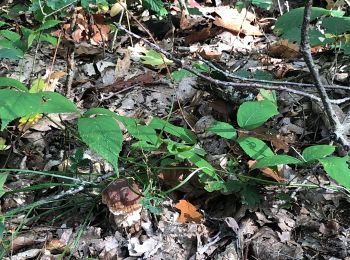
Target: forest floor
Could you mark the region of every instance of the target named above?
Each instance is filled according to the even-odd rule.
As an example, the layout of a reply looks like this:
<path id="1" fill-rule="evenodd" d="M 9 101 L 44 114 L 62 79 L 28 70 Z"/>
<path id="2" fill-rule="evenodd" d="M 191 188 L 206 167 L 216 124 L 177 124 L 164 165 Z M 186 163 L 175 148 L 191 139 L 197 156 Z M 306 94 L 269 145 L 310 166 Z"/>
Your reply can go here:
<path id="1" fill-rule="evenodd" d="M 208 153 L 204 157 L 218 168 L 230 169 L 232 173 L 241 173 L 265 180 L 247 185 L 244 193 L 218 191 L 207 192 L 195 176 L 184 182 L 191 173 L 186 162 L 171 171 L 152 167 L 155 159 L 163 154 L 165 150 L 152 153 L 134 152 L 126 133 L 119 165 L 121 178 L 114 180 L 111 166 L 75 139 L 71 130 L 76 127 L 77 116 L 73 114 L 50 115 L 33 124 L 18 127 L 18 121 L 11 123 L 3 137 L 10 146 L 0 152 L 0 161 L 2 168 L 23 170 L 8 176 L 4 188 L 6 193 L 1 200 L 1 211 L 6 214 L 5 225 L 7 231 L 2 238 L 7 252 L 5 259 L 236 259 L 350 259 L 350 195 L 326 175 L 320 165 L 301 168 L 281 164 L 279 174 L 249 170 L 249 160 L 240 147 L 235 143 L 205 131 L 216 120 L 236 125 L 236 112 L 241 101 L 258 98 L 259 91 L 237 91 L 238 98 L 234 100 L 215 90 L 213 84 L 191 75 L 177 79 L 170 78 L 170 71 L 184 74 L 171 63 L 165 64 L 148 52 L 149 48 L 145 43 L 119 31 L 112 51 L 113 34 L 104 27 L 104 20 L 98 21 L 101 29 L 88 39 L 82 31 L 88 27 L 88 14 L 78 8 L 74 14 L 80 31 L 63 31 L 58 48 L 42 43 L 31 50 L 19 61 L 1 60 L 1 75 L 17 79 L 29 85 L 34 79 L 50 77 L 52 89 L 73 101 L 82 113 L 91 107 L 103 107 L 120 115 L 142 119 L 147 122 L 154 117 L 165 119 L 177 126 L 189 129 L 197 135 L 198 145 Z M 272 33 L 273 17 L 279 15 L 278 10 L 263 11 L 257 8 L 245 9 L 240 13 L 230 6 L 210 7 L 192 3 L 202 14 L 183 17 L 175 7 L 171 16 L 161 21 L 153 20 L 150 15 L 138 14 L 131 18 L 131 28 L 134 33 L 157 44 L 163 50 L 175 55 L 186 63 L 210 64 L 239 76 L 263 80 L 288 81 L 312 83 L 307 67 L 295 44 L 280 39 Z M 329 136 L 322 109 L 315 108 L 320 104 L 305 97 L 279 90 L 277 96 L 279 114 L 265 124 L 248 133 L 241 133 L 240 137 L 249 136 L 265 140 L 275 152 L 296 155 L 305 147 L 315 144 L 330 144 Z M 328 50 L 320 50 L 314 58 L 323 78 L 332 80 L 339 85 L 349 85 L 349 73 L 338 68 L 348 68 L 348 58 Z M 68 179 L 64 181 L 56 179 L 58 172 L 72 178 L 96 182 L 94 187 L 81 187 Z M 350 91 L 335 89 L 331 94 L 338 98 L 347 97 Z M 115 213 L 115 209 L 124 198 L 130 202 L 121 212 Z M 142 208 L 133 205 L 140 200 L 139 192 L 143 200 Z M 347 111 L 347 106 L 336 106 L 342 112 Z M 67 18 L 65 25 L 71 24 L 71 19 Z M 100 38 L 105 33 L 108 40 Z M 175 187 L 173 192 L 163 193 Z M 132 184 L 124 183 L 127 178 Z"/>

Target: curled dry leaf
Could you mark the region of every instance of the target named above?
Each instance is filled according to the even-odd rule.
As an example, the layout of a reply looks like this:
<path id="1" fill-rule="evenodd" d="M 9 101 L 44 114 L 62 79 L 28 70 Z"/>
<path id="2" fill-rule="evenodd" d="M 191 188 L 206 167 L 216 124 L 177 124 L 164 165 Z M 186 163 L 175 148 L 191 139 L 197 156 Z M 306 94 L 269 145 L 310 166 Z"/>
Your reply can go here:
<path id="1" fill-rule="evenodd" d="M 203 215 L 197 211 L 197 208 L 192 204 L 186 200 L 181 200 L 174 206 L 181 211 L 180 216 L 178 220 L 179 223 L 190 223 L 194 222 L 195 223 L 199 223 L 202 221 L 203 217 Z"/>
<path id="2" fill-rule="evenodd" d="M 142 207 L 140 203 L 141 197 L 139 188 L 137 184 L 133 182 L 129 182 L 124 179 L 117 179 L 108 186 L 102 193 L 102 202 L 108 206 L 110 212 L 114 215 L 116 224 L 118 225 L 127 226 L 131 225 L 140 219 L 140 212 Z"/>

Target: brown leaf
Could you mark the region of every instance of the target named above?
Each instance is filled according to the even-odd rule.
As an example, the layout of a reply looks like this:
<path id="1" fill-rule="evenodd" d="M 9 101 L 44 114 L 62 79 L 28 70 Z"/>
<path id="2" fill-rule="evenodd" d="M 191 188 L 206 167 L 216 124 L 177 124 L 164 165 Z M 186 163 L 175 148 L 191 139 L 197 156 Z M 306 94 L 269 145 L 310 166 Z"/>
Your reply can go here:
<path id="1" fill-rule="evenodd" d="M 299 46 L 296 44 L 288 42 L 288 40 L 280 40 L 272 44 L 268 50 L 268 55 L 270 55 L 272 57 L 276 58 L 293 59 L 298 57 L 299 56 L 300 56 L 299 50 Z"/>
<path id="2" fill-rule="evenodd" d="M 260 36 L 262 34 L 259 27 L 254 25 L 251 25 L 251 21 L 254 19 L 254 15 L 251 13 L 247 12 L 247 16 L 237 15 L 238 11 L 234 9 L 230 9 L 226 8 L 227 9 L 221 9 L 215 12 L 220 16 L 216 16 L 215 19 L 214 24 L 218 26 L 226 29 L 234 33 L 243 33 L 246 35 Z"/>
<path id="3" fill-rule="evenodd" d="M 196 42 L 207 40 L 209 37 L 210 39 L 211 33 L 212 23 L 208 23 L 208 26 L 204 28 L 197 32 L 193 32 L 187 36 L 185 38 L 185 42 L 186 44 L 190 44 Z"/>
<path id="4" fill-rule="evenodd" d="M 285 180 L 281 177 L 280 177 L 279 173 L 270 168 L 262 168 L 260 169 L 259 169 L 263 174 L 264 175 L 273 179 L 277 181 L 277 182 L 281 182 Z M 249 160 L 248 163 L 249 168 L 250 168 L 257 162 L 254 160 Z"/>
<path id="5" fill-rule="evenodd" d="M 192 204 L 186 200 L 180 200 L 175 206 L 176 208 L 180 210 L 180 218 L 179 216 L 178 222 L 183 224 L 186 223 L 192 222 L 199 223 L 202 221 L 203 217 L 203 215 L 197 211 L 197 208 Z"/>

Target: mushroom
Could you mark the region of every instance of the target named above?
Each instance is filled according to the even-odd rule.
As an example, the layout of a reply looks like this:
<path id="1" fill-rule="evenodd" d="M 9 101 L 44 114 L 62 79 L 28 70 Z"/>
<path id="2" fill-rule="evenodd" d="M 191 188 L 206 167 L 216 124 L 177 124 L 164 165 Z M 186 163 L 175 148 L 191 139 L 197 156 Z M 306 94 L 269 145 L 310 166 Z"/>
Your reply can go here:
<path id="1" fill-rule="evenodd" d="M 110 184 L 102 193 L 102 202 L 108 206 L 109 210 L 113 215 L 116 225 L 124 227 L 128 227 L 139 221 L 141 217 L 140 212 L 141 214 L 142 207 L 140 203 L 141 198 L 139 186 L 134 182 L 129 182 L 125 179 L 117 179 Z"/>

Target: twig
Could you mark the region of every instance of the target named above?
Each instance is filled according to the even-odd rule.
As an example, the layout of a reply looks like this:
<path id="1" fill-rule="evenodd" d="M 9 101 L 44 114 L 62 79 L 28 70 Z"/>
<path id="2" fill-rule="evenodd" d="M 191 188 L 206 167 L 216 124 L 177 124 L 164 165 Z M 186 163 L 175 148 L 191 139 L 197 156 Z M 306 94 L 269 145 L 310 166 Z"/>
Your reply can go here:
<path id="1" fill-rule="evenodd" d="M 223 88 L 229 92 L 235 89 L 241 90 L 250 89 L 260 89 L 258 88 L 267 89 L 281 91 L 285 91 L 302 96 L 309 98 L 320 103 L 321 99 L 315 95 L 302 91 L 289 88 L 285 86 L 274 86 L 255 83 L 240 83 L 225 81 L 218 80 L 211 77 L 203 74 L 194 69 L 190 66 L 186 65 L 183 61 L 175 57 L 175 56 L 159 47 L 159 46 L 128 30 L 120 24 L 114 23 L 118 28 L 128 34 L 131 35 L 137 39 L 141 40 L 149 46 L 155 50 L 165 55 L 169 59 L 173 60 L 175 64 L 201 78 L 208 82 L 212 83 Z M 350 97 L 338 100 L 329 100 L 333 104 L 341 104 L 345 102 L 350 100 Z"/>
<path id="2" fill-rule="evenodd" d="M 301 31 L 301 45 L 300 49 L 306 63 L 313 78 L 321 100 L 330 123 L 331 130 L 336 136 L 339 142 L 345 147 L 349 148 L 349 142 L 346 136 L 344 127 L 342 125 L 332 106 L 332 103 L 321 81 L 319 73 L 315 66 L 311 53 L 311 49 L 308 32 L 309 33 L 311 11 L 313 0 L 308 0 L 305 6 L 304 13 L 304 17 L 302 26 Z"/>

